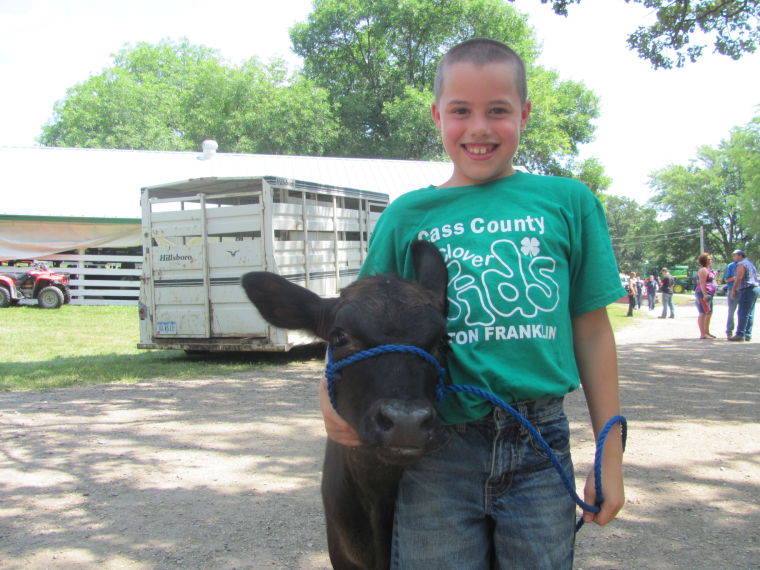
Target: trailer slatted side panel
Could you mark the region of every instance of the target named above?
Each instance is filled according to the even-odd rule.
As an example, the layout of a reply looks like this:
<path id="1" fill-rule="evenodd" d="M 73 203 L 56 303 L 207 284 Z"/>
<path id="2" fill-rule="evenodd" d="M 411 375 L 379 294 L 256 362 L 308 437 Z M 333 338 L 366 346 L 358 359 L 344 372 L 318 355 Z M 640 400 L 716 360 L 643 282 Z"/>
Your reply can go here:
<path id="1" fill-rule="evenodd" d="M 141 298 L 144 319 L 141 323 L 141 348 L 183 348 L 187 350 L 242 350 L 285 349 L 304 340 L 304 334 L 275 330 L 267 324 L 248 300 L 239 284 L 244 272 L 259 270 L 273 271 L 324 296 L 333 295 L 356 278 L 365 256 L 370 232 L 388 201 L 388 196 L 348 189 L 327 187 L 279 178 L 263 177 L 240 179 L 204 179 L 143 189 L 144 268 Z"/>

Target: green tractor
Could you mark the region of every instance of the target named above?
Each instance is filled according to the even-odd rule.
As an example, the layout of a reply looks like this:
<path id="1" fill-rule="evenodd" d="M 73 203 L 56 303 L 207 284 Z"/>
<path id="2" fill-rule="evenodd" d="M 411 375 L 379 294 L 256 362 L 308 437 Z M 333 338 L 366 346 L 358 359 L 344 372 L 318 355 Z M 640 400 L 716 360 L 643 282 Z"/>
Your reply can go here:
<path id="1" fill-rule="evenodd" d="M 683 265 L 675 265 L 671 271 L 671 274 L 675 281 L 674 290 L 675 293 L 682 293 L 685 291 L 693 291 L 695 288 L 696 279 L 695 281 L 694 272 L 689 272 L 689 266 Z"/>

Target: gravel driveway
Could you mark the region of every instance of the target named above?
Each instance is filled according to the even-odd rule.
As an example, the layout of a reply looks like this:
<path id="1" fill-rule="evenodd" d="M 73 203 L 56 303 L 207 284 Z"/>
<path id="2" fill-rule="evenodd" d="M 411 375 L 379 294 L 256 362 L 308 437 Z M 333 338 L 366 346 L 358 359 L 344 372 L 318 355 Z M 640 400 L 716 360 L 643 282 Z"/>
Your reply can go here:
<path id="1" fill-rule="evenodd" d="M 328 568 L 319 493 L 323 433 L 315 391 L 321 365 L 319 361 L 265 367 L 232 377 L 87 387 L 38 392 L 7 392 L 0 394 L 0 568 L 52 568 Z M 680 306 L 675 319 L 658 320 L 644 309 L 618 337 L 622 389 L 630 434 L 626 456 L 627 504 L 616 523 L 603 528 L 587 524 L 578 535 L 576 568 L 760 568 L 760 344 L 697 340 L 696 312 L 692 306 Z M 593 457 L 593 444 L 581 393 L 568 397 L 579 483 Z M 712 332 L 722 333 L 726 307 L 719 298 Z"/>

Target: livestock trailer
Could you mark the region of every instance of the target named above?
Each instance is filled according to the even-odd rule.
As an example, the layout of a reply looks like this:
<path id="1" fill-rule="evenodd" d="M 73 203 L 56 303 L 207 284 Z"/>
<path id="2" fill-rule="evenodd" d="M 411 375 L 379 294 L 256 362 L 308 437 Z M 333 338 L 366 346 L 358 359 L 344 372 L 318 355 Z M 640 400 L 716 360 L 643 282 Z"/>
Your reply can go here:
<path id="1" fill-rule="evenodd" d="M 143 251 L 143 267 L 140 292 L 140 349 L 178 349 L 190 352 L 215 351 L 285 351 L 296 345 L 315 341 L 307 332 L 278 330 L 268 324 L 249 301 L 240 284 L 241 276 L 250 271 L 271 271 L 307 288 L 322 296 L 332 296 L 356 278 L 366 254 L 369 235 L 389 200 L 386 194 L 323 185 L 271 176 L 228 178 L 202 178 L 141 188 Z"/>

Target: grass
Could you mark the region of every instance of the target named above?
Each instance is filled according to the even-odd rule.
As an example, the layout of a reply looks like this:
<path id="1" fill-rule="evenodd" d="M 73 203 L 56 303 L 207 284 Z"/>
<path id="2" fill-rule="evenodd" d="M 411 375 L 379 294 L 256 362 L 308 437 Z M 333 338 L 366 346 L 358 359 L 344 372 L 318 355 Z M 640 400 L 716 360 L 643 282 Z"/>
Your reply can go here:
<path id="1" fill-rule="evenodd" d="M 182 379 L 229 375 L 249 370 L 254 366 L 267 366 L 307 358 L 320 358 L 318 351 L 300 351 L 293 355 L 265 355 L 258 353 L 219 353 L 200 358 L 187 356 L 183 351 L 150 351 L 136 348 L 139 338 L 139 323 L 136 308 L 119 306 L 77 306 L 65 305 L 57 310 L 42 310 L 34 306 L 22 306 L 2 309 L 0 327 L 0 391 L 46 389 L 106 383 L 124 383 L 163 378 Z M 625 317 L 627 305 L 615 303 L 607 308 L 614 331 L 630 323 Z"/>
<path id="2" fill-rule="evenodd" d="M 150 351 L 135 348 L 139 338 L 139 322 L 136 308 L 119 306 L 77 306 L 65 305 L 57 310 L 42 310 L 35 306 L 22 306 L 2 309 L 0 327 L 0 390 L 24 390 L 58 388 L 79 385 L 138 381 L 163 378 L 184 379 L 208 376 L 221 376 L 248 370 L 253 366 L 261 366 L 284 361 L 283 355 L 270 356 L 253 353 L 234 354 L 220 353 L 201 358 L 188 356 L 182 351 Z"/>
<path id="3" fill-rule="evenodd" d="M 613 303 L 607 306 L 609 318 L 614 332 L 617 331 L 631 323 L 631 320 L 627 319 L 626 315 L 628 306 L 627 303 Z M 694 304 L 694 296 L 692 292 L 673 295 L 673 303 L 675 307 Z M 658 295 L 658 302 L 655 311 L 659 315 L 662 309 L 661 301 Z M 647 304 L 646 297 L 642 301 L 642 309 L 637 311 L 646 310 Z M 635 311 L 634 318 L 637 315 Z"/>
<path id="4" fill-rule="evenodd" d="M 613 331 L 619 330 L 630 323 L 625 316 L 627 312 L 627 304 L 618 303 L 614 303 L 607 306 L 608 315 Z"/>

